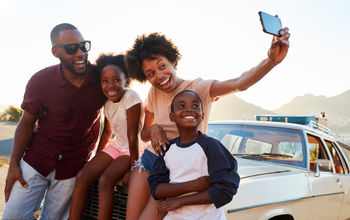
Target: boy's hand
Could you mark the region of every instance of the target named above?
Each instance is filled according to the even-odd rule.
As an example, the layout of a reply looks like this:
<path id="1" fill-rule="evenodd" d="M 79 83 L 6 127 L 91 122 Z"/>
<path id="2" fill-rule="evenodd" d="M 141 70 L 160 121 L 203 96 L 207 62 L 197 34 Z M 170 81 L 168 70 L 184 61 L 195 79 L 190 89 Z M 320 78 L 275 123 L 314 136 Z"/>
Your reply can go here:
<path id="1" fill-rule="evenodd" d="M 196 186 L 196 190 L 194 191 L 201 192 L 208 189 L 211 185 L 209 176 L 203 176 L 201 177 L 200 177 L 195 180 L 193 180 L 195 184 L 194 185 Z"/>
<path id="2" fill-rule="evenodd" d="M 151 143 L 154 150 L 155 150 L 156 154 L 161 155 L 166 145 L 167 144 L 169 143 L 165 132 L 164 131 L 159 125 L 155 124 L 154 124 L 148 128 L 150 132 Z"/>
<path id="3" fill-rule="evenodd" d="M 159 205 L 157 209 L 157 212 L 166 212 L 177 209 L 182 207 L 182 205 L 179 199 L 177 198 L 171 198 L 169 199 L 168 199 L 164 201 L 162 201 Z"/>

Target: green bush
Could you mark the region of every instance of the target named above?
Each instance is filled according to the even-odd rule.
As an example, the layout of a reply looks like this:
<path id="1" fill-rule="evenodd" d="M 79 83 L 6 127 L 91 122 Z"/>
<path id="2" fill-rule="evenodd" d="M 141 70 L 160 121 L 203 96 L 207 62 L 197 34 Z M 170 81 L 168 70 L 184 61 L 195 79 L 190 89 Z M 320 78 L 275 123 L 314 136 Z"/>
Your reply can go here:
<path id="1" fill-rule="evenodd" d="M 13 106 L 9 106 L 0 116 L 0 120 L 15 122 L 18 122 L 22 116 L 23 110 L 20 109 Z"/>

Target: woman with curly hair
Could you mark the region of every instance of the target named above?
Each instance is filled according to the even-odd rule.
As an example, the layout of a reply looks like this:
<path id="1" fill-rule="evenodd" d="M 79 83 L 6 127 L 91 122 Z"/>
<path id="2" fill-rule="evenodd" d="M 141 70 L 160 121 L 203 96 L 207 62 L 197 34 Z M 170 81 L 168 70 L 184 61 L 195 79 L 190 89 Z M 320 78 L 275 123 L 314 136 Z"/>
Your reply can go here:
<path id="1" fill-rule="evenodd" d="M 144 124 L 141 134 L 142 141 L 150 141 L 151 144 L 147 147 L 141 158 L 136 165 L 130 177 L 129 191 L 129 195 L 127 207 L 127 219 L 162 219 L 166 213 L 162 213 L 156 212 L 158 204 L 150 195 L 150 188 L 147 182 L 153 164 L 158 155 L 161 154 L 168 141 L 180 135 L 179 134 L 176 125 L 169 120 L 170 106 L 171 102 L 176 94 L 183 90 L 191 90 L 198 94 L 202 100 L 204 117 L 203 121 L 198 128 L 201 132 L 206 133 L 211 105 L 218 97 L 237 91 L 244 91 L 264 77 L 269 71 L 283 60 L 288 52 L 289 44 L 289 31 L 287 27 L 280 31 L 281 37 L 274 37 L 268 52 L 268 57 L 261 61 L 258 65 L 243 73 L 239 77 L 223 81 L 213 80 L 204 80 L 200 78 L 193 80 L 185 80 L 176 76 L 176 67 L 181 55 L 173 42 L 160 33 L 155 33 L 140 36 L 136 39 L 132 48 L 126 53 L 126 66 L 130 76 L 140 82 L 144 82 L 148 81 L 152 86 L 150 89 L 145 105 L 145 117 Z M 208 178 L 200 178 L 198 180 L 187 182 L 188 192 L 199 191 L 192 186 L 208 186 Z"/>

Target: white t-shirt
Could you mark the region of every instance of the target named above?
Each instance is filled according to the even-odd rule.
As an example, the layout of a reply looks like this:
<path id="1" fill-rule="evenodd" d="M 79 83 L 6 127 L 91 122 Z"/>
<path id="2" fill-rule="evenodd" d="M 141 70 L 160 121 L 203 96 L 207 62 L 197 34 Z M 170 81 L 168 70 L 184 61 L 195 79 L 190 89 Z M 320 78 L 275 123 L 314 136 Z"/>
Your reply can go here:
<path id="1" fill-rule="evenodd" d="M 236 194 L 240 179 L 237 170 L 237 163 L 232 155 L 219 140 L 215 139 L 204 134 L 200 133 L 199 137 L 195 140 L 188 143 L 181 143 L 179 137 L 170 141 L 163 155 L 157 158 L 154 164 L 148 180 L 150 185 L 152 196 L 157 199 L 154 194 L 158 185 L 162 183 L 181 183 L 191 181 L 203 176 L 209 176 L 211 185 L 207 191 L 212 202 L 211 204 L 191 205 L 186 205 L 174 210 L 168 212 L 163 220 L 198 220 L 222 220 L 226 219 L 223 206 L 230 202 L 234 194 Z"/>
<path id="2" fill-rule="evenodd" d="M 104 112 L 105 116 L 111 124 L 113 133 L 115 134 L 114 141 L 119 150 L 124 151 L 129 151 L 129 145 L 127 133 L 127 110 L 138 103 L 142 103 L 141 99 L 138 94 L 134 90 L 128 89 L 122 97 L 120 101 L 115 103 L 109 100 L 105 103 L 104 108 Z M 140 117 L 138 133 L 139 139 L 139 148 L 141 147 L 140 144 L 142 142 L 140 138 L 140 134 L 142 127 L 142 122 L 144 111 L 141 105 L 141 117 Z"/>

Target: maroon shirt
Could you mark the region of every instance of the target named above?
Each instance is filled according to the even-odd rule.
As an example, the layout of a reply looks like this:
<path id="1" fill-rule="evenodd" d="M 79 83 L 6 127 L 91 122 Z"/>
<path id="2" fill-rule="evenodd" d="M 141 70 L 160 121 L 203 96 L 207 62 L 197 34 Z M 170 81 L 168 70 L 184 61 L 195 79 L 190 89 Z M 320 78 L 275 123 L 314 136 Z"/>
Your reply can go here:
<path id="1" fill-rule="evenodd" d="M 106 97 L 102 93 L 99 76 L 93 66 L 89 65 L 86 79 L 80 89 L 74 86 L 61 74 L 60 65 L 56 65 L 43 69 L 32 76 L 27 85 L 23 102 L 21 106 L 27 112 L 39 118 L 31 141 L 27 147 L 24 157 L 24 160 L 45 177 L 56 168 L 56 179 L 66 179 L 74 177 L 89 159 L 91 152 L 94 148 L 99 134 L 100 124 L 100 109 L 106 101 Z"/>

